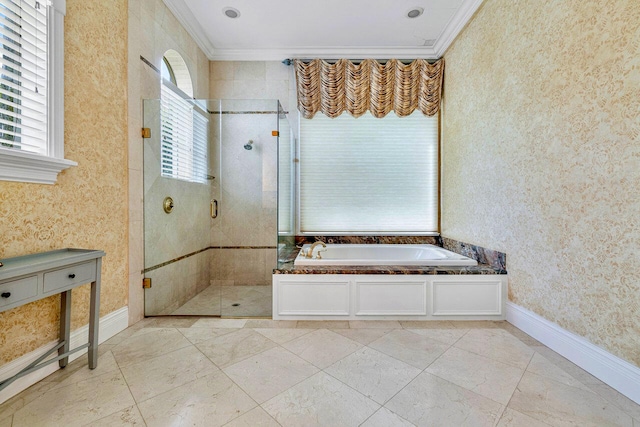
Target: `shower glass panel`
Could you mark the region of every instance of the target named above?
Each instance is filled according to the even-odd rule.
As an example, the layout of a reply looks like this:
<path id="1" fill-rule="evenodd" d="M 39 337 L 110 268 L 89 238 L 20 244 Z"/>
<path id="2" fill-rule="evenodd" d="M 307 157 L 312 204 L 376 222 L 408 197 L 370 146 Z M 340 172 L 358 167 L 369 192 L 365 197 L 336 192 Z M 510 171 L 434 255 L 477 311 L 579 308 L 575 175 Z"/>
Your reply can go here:
<path id="1" fill-rule="evenodd" d="M 194 100 L 173 118 L 160 100 L 144 100 L 144 127 L 151 129 L 151 137 L 144 139 L 144 223 L 145 278 L 151 279 L 151 287 L 145 290 L 145 316 L 196 315 L 231 317 L 271 317 L 271 274 L 277 263 L 278 143 L 278 127 L 288 127 L 277 100 Z M 203 136 L 207 142 L 203 150 L 197 143 Z"/>

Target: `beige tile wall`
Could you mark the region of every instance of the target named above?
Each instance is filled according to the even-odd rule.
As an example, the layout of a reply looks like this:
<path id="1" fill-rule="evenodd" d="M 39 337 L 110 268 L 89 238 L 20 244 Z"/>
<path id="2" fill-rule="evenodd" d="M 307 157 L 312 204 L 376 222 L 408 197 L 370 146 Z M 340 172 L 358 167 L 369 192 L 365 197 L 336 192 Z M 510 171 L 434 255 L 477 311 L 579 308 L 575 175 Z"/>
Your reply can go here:
<path id="1" fill-rule="evenodd" d="M 132 249 L 130 256 L 129 292 L 130 300 L 129 307 L 130 325 L 144 317 L 144 292 L 141 286 L 143 276 L 141 272 L 145 266 L 143 202 L 144 195 L 143 176 L 143 141 L 139 132 L 143 125 L 143 99 L 158 99 L 160 95 L 160 79 L 158 73 L 139 59 L 141 55 L 159 69 L 163 54 L 170 48 L 181 54 L 189 69 L 194 86 L 194 97 L 206 98 L 209 91 L 209 61 L 161 0 L 128 1 L 129 15 L 129 134 L 129 184 L 130 190 L 129 244 Z M 148 261 L 153 264 L 169 260 L 208 246 L 208 223 L 197 221 L 188 214 L 188 208 L 208 216 L 209 198 L 209 189 L 195 186 L 195 192 L 175 181 L 158 178 L 151 182 L 147 179 L 148 189 L 154 189 L 145 195 L 155 207 L 167 194 L 175 198 L 178 214 L 169 217 L 159 208 L 150 212 L 150 220 L 146 227 L 148 234 L 154 236 L 153 242 L 147 246 Z M 196 289 L 189 282 L 194 275 L 199 277 L 201 272 L 195 272 L 185 266 L 198 265 L 192 261 L 180 261 L 163 268 L 163 275 L 157 275 L 154 286 L 167 294 L 183 296 L 183 291 Z M 173 280 L 179 270 L 184 272 L 186 285 L 179 289 L 172 288 L 182 286 L 183 281 Z"/>
<path id="2" fill-rule="evenodd" d="M 603 1 L 562 1 L 541 7 L 540 2 L 513 2 L 509 0 L 488 0 L 446 54 L 446 68 L 443 123 L 442 233 L 449 237 L 506 252 L 510 281 L 509 299 L 626 360 L 640 367 L 640 265 L 637 258 L 640 253 L 640 119 L 640 2 L 635 0 Z"/>
<path id="3" fill-rule="evenodd" d="M 216 196 L 220 201 L 220 216 L 213 224 L 211 231 L 211 246 L 277 246 L 277 138 L 271 136 L 271 130 L 277 129 L 277 115 L 241 114 L 222 116 L 220 153 L 222 161 L 220 186 Z M 290 77 L 291 69 L 279 62 L 244 61 L 230 62 L 212 61 L 210 68 L 210 97 L 222 99 L 251 100 L 279 99 L 284 109 L 288 111 L 291 104 Z M 276 266 L 276 249 L 213 249 L 212 253 L 211 278 L 214 284 L 239 285 L 270 285 L 272 269 Z M 222 110 L 243 111 L 277 110 L 277 103 L 242 101 L 223 101 Z M 247 151 L 242 147 L 250 140 L 254 141 L 252 151 Z"/>

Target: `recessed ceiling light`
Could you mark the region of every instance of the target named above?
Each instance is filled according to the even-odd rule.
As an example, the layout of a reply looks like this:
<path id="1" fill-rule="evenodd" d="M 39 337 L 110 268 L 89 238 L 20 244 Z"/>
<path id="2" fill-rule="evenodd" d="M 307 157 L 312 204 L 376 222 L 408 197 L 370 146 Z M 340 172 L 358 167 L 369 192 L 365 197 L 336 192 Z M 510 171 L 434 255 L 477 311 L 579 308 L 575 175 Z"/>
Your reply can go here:
<path id="1" fill-rule="evenodd" d="M 240 15 L 240 11 L 232 7 L 226 7 L 222 9 L 222 10 L 225 16 L 226 16 L 233 19 L 238 18 Z"/>
<path id="2" fill-rule="evenodd" d="M 422 15 L 424 11 L 424 9 L 420 7 L 415 7 L 413 8 L 407 12 L 406 16 L 409 18 L 416 18 Z"/>

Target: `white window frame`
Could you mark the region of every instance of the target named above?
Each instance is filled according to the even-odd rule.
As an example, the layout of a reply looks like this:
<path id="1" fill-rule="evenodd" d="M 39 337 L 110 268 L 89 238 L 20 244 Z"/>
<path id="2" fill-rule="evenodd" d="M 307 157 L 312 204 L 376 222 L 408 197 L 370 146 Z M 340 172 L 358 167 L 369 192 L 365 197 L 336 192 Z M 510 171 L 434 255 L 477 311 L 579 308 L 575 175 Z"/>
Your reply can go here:
<path id="1" fill-rule="evenodd" d="M 47 92 L 48 102 L 47 125 L 47 155 L 43 155 L 5 148 L 0 148 L 0 180 L 48 184 L 54 184 L 60 172 L 72 166 L 77 166 L 76 162 L 64 158 L 64 17 L 66 13 L 66 0 L 42 0 L 50 9 L 48 15 L 48 83 Z"/>

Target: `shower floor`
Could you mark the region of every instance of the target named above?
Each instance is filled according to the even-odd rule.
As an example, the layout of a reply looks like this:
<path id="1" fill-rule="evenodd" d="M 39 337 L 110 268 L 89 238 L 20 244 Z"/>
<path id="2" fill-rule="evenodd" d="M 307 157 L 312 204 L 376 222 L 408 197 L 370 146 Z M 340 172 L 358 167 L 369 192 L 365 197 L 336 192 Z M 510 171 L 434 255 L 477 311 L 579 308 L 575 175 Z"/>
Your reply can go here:
<path id="1" fill-rule="evenodd" d="M 187 315 L 210 316 L 233 317 L 271 317 L 272 313 L 272 285 L 267 285 L 253 286 L 249 285 L 225 286 L 212 285 L 202 291 L 172 313 L 170 315 Z"/>

